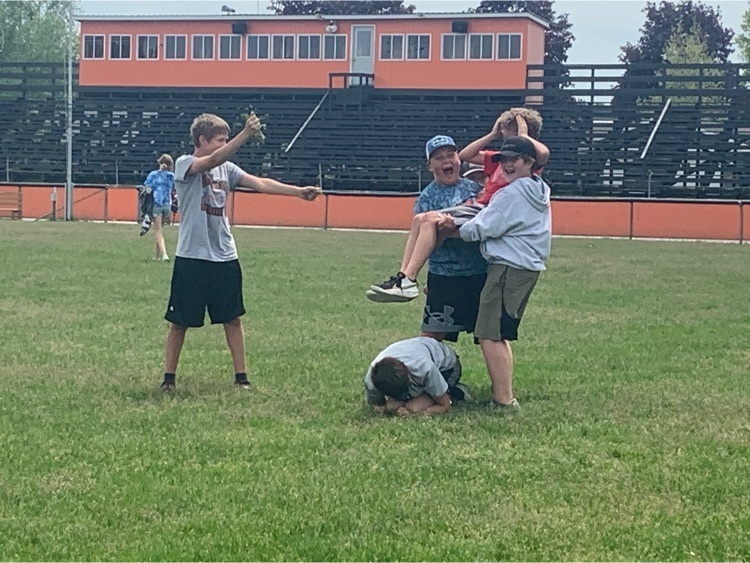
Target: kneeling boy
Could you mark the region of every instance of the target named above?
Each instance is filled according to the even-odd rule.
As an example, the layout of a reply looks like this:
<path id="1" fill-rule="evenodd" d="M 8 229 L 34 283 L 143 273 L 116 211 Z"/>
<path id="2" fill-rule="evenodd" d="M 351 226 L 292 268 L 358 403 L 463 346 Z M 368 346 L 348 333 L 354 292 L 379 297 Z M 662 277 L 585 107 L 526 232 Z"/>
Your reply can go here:
<path id="1" fill-rule="evenodd" d="M 469 400 L 468 389 L 458 383 L 461 375 L 461 365 L 458 357 L 454 351 L 446 345 L 430 337 L 416 337 L 392 343 L 378 354 L 371 364 L 364 379 L 367 401 L 377 413 L 394 412 L 400 415 L 405 415 L 421 413 L 428 414 L 437 414 L 445 412 L 451 408 L 452 400 Z"/>

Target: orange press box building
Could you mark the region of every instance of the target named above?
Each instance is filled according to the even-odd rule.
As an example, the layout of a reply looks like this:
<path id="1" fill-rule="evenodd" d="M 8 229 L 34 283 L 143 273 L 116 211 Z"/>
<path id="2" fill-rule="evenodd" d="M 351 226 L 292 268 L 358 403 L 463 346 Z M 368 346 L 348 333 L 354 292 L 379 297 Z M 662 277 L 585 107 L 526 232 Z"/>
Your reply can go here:
<path id="1" fill-rule="evenodd" d="M 420 14 L 356 16 L 279 16 L 257 15 L 189 16 L 80 16 L 80 47 L 79 86 L 147 87 L 288 88 L 328 88 L 331 73 L 361 73 L 372 76 L 369 84 L 379 89 L 477 90 L 518 90 L 526 88 L 527 65 L 544 63 L 544 38 L 548 23 L 530 13 L 478 14 Z"/>

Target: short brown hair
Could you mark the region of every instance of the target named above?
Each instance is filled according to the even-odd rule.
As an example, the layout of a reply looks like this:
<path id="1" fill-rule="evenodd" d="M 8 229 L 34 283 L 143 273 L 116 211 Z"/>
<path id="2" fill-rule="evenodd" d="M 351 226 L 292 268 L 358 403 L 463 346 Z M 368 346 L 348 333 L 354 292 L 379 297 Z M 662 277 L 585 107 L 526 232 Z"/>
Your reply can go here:
<path id="1" fill-rule="evenodd" d="M 409 378 L 411 373 L 403 362 L 393 357 L 384 357 L 373 366 L 371 376 L 372 382 L 376 389 L 386 396 L 399 399 L 408 394 L 409 388 Z"/>
<path id="2" fill-rule="evenodd" d="M 230 128 L 227 122 L 219 116 L 208 113 L 204 113 L 195 118 L 192 123 L 190 130 L 191 141 L 196 148 L 200 146 L 199 138 L 202 134 L 208 141 L 218 134 L 230 134 Z"/>
<path id="3" fill-rule="evenodd" d="M 174 166 L 174 162 L 172 158 L 169 154 L 162 154 L 159 158 L 157 162 L 160 165 L 164 164 L 171 168 Z"/>
<path id="4" fill-rule="evenodd" d="M 502 129 L 512 130 L 517 134 L 516 116 L 522 116 L 526 122 L 528 127 L 528 133 L 530 137 L 537 139 L 540 133 L 542 126 L 542 118 L 538 111 L 529 108 L 517 107 L 506 111 L 501 114 L 499 119 Z"/>

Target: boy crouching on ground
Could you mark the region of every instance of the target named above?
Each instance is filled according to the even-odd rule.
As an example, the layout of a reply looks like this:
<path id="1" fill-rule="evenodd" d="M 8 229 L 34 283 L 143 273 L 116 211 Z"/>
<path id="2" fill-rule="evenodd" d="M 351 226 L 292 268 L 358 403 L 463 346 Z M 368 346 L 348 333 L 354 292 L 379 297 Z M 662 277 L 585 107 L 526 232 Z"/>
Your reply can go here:
<path id="1" fill-rule="evenodd" d="M 469 400 L 468 388 L 458 383 L 461 375 L 461 364 L 454 350 L 430 337 L 415 337 L 391 344 L 378 354 L 370 365 L 364 380 L 367 401 L 377 413 L 394 412 L 399 415 L 422 414 L 439 414 L 450 410 L 453 401 Z"/>

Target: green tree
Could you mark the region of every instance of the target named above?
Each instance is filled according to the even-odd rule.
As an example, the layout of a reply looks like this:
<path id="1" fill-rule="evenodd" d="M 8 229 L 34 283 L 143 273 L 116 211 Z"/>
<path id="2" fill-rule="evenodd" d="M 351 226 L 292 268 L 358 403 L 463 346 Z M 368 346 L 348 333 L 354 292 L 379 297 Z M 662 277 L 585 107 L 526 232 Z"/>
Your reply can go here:
<path id="1" fill-rule="evenodd" d="M 658 5 L 649 1 L 643 11 L 646 15 L 646 21 L 640 30 L 642 34 L 636 46 L 629 42 L 621 48 L 620 60 L 626 64 L 643 63 L 660 63 L 666 61 L 666 46 L 676 33 L 691 34 L 694 28 L 705 41 L 706 52 L 711 62 L 718 63 L 727 63 L 730 55 L 733 51 L 732 44 L 734 33 L 732 29 L 722 27 L 720 10 L 689 0 L 678 3 L 661 1 Z"/>
<path id="2" fill-rule="evenodd" d="M 414 5 L 405 6 L 402 0 L 335 1 L 331 0 L 272 0 L 268 8 L 278 15 L 310 15 L 314 14 L 331 15 L 372 15 L 395 14 L 410 14 L 416 10 Z"/>
<path id="3" fill-rule="evenodd" d="M 69 11 L 71 3 L 64 0 L 27 0 L 25 1 L 0 1 L 0 62 L 57 62 L 65 59 L 66 47 L 71 39 L 75 40 L 76 32 L 69 24 Z M 73 10 L 77 8 L 77 2 L 73 2 Z"/>
<path id="4" fill-rule="evenodd" d="M 554 1 L 512 1 L 482 0 L 477 8 L 472 11 L 479 13 L 532 13 L 549 22 L 550 26 L 545 33 L 545 64 L 564 64 L 568 58 L 567 52 L 572 45 L 575 38 L 571 31 L 572 24 L 568 20 L 568 13 L 557 15 L 553 8 Z"/>
<path id="5" fill-rule="evenodd" d="M 700 33 L 700 29 L 695 24 L 687 33 L 677 28 L 665 45 L 664 52 L 665 62 L 674 65 L 699 64 L 710 64 L 715 62 L 710 55 L 706 37 Z M 722 87 L 721 77 L 722 73 L 718 68 L 689 68 L 676 66 L 666 68 L 664 72 L 666 89 L 681 90 L 716 90 Z M 686 96 L 671 96 L 673 103 L 686 104 L 694 104 L 700 101 L 715 104 L 721 102 L 723 98 L 716 96 Z M 655 103 L 661 100 L 652 99 Z M 716 80 L 709 79 L 716 76 Z"/>
<path id="6" fill-rule="evenodd" d="M 743 61 L 750 62 L 750 8 L 744 12 L 741 25 L 741 28 L 744 33 L 740 34 L 736 37 L 736 41 L 739 51 L 739 53 Z"/>

